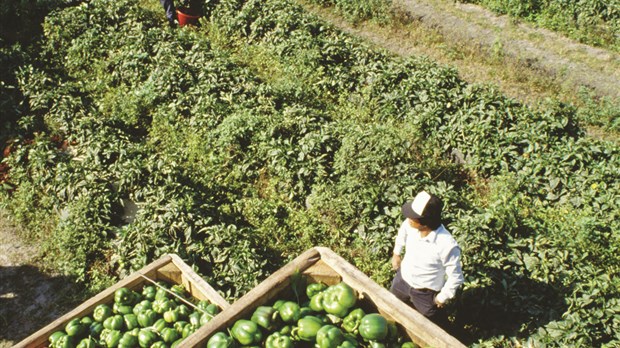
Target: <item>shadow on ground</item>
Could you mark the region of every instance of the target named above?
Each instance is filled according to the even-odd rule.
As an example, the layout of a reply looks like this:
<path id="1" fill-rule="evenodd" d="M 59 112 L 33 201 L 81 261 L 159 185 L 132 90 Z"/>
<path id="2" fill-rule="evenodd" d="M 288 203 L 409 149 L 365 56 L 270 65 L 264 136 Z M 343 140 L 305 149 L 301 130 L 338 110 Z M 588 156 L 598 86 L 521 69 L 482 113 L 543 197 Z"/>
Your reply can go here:
<path id="1" fill-rule="evenodd" d="M 37 268 L 29 265 L 15 266 L 0 267 L 0 347 L 9 347 L 17 343 L 77 306 L 80 302 L 76 295 L 80 293 L 78 285 L 70 277 L 60 276 L 50 276 L 44 273 Z"/>
<path id="2" fill-rule="evenodd" d="M 497 269 L 489 269 L 490 273 L 494 274 L 494 282 L 486 286 L 469 289 L 464 291 L 459 295 L 454 309 L 455 321 L 449 332 L 466 345 L 470 345 L 480 340 L 487 340 L 499 336 L 520 338 L 527 337 L 540 328 L 552 321 L 561 318 L 562 313 L 568 309 L 564 299 L 568 290 L 553 285 L 544 283 L 525 277 Z"/>

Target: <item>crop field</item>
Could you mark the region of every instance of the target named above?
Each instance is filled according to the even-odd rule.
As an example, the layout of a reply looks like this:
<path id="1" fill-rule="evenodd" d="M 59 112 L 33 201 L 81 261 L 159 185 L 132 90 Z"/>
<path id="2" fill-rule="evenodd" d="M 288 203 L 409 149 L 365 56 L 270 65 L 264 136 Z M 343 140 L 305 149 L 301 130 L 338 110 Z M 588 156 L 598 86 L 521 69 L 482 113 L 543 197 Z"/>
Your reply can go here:
<path id="1" fill-rule="evenodd" d="M 42 246 L 45 261 L 94 290 L 145 265 L 166 253 L 176 253 L 232 302 L 304 250 L 316 245 L 329 247 L 386 288 L 393 277 L 390 260 L 402 203 L 423 188 L 445 199 L 445 224 L 462 246 L 465 283 L 448 310 L 458 339 L 470 346 L 615 346 L 620 344 L 620 155 L 618 143 L 587 137 L 572 107 L 554 101 L 536 111 L 502 95 L 495 88 L 464 83 L 455 71 L 424 58 L 397 58 L 339 31 L 290 0 L 236 0 L 206 1 L 200 27 L 171 29 L 162 25 L 162 14 L 132 0 L 94 0 L 79 3 L 41 2 L 54 10 L 45 16 L 41 40 L 25 46 L 3 38 L 0 54 L 1 70 L 2 140 L 7 139 L 1 173 L 0 204 Z M 44 16 L 42 8 L 30 17 Z M 15 35 L 33 35 L 25 29 Z"/>

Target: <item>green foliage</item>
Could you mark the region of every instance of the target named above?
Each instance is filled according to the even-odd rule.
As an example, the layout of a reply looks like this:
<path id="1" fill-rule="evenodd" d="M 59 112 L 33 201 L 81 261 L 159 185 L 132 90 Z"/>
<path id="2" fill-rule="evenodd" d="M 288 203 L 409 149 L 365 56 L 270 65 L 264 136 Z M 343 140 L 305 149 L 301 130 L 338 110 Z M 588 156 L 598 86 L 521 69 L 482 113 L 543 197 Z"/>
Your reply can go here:
<path id="1" fill-rule="evenodd" d="M 503 346 L 533 342 L 559 346 L 573 342 L 600 346 L 617 341 L 617 281 L 608 275 L 618 274 L 620 155 L 617 144 L 586 138 L 574 109 L 561 104 L 548 104 L 535 112 L 487 87 L 467 85 L 455 71 L 418 57 L 399 59 L 378 51 L 332 28 L 290 1 L 207 1 L 203 30 L 161 28 L 156 16 L 129 1 L 94 0 L 55 12 L 46 19 L 38 64 L 21 64 L 14 83 L 25 103 L 12 111 L 19 116 L 13 152 L 3 161 L 11 168 L 0 201 L 20 223 L 28 224 L 47 248 L 49 262 L 87 282 L 106 284 L 106 277 L 123 276 L 165 253 L 178 253 L 229 299 L 238 298 L 282 265 L 312 245 L 327 245 L 386 287 L 393 276 L 389 262 L 402 202 L 424 188 L 444 198 L 446 224 L 462 246 L 466 283 L 457 301 L 448 308 L 462 330 L 454 334 L 466 343 Z"/>
<path id="2" fill-rule="evenodd" d="M 617 133 L 620 132 L 620 102 L 608 97 L 598 98 L 591 92 L 584 88 L 582 88 L 579 93 L 580 102 L 581 102 L 583 106 L 579 108 L 577 113 L 580 120 L 584 120 L 588 124 L 600 127 L 605 130 Z"/>
<path id="3" fill-rule="evenodd" d="M 363 21 L 372 20 L 383 25 L 390 20 L 392 0 L 363 0 L 359 1 L 351 0 L 310 0 L 310 2 L 323 6 L 335 6 L 338 11 L 349 21 L 355 24 Z"/>

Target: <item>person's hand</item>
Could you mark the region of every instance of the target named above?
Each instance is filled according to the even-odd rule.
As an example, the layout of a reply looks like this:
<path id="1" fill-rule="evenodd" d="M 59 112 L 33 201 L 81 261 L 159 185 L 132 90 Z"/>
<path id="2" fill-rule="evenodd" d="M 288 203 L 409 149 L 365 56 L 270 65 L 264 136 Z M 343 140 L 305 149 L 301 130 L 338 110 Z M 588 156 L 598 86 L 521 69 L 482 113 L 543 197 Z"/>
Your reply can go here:
<path id="1" fill-rule="evenodd" d="M 439 308 L 442 308 L 444 305 L 445 304 L 437 300 L 437 298 L 435 295 L 434 301 L 435 305 Z"/>
<path id="2" fill-rule="evenodd" d="M 400 268 L 401 260 L 401 256 L 399 255 L 393 254 L 392 261 L 392 268 L 393 270 L 397 270 Z"/>

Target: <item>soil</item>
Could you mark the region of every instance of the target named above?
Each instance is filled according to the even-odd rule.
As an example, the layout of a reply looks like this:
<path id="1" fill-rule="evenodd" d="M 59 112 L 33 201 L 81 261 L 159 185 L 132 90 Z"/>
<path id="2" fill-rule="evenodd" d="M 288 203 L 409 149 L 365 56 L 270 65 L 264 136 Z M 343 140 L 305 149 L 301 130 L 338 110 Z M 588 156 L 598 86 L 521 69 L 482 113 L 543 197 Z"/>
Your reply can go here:
<path id="1" fill-rule="evenodd" d="M 445 40 L 460 44 L 464 43 L 490 54 L 500 54 L 521 62 L 535 73 L 539 72 L 552 76 L 555 81 L 561 81 L 564 87 L 575 90 L 580 86 L 586 86 L 600 96 L 620 97 L 620 54 L 584 45 L 552 32 L 516 22 L 505 16 L 497 16 L 478 6 L 438 0 L 394 0 L 394 4 L 412 19 L 440 33 Z M 40 260 L 38 248 L 20 237 L 20 232 L 0 213 L 0 348 L 10 347 L 76 306 L 76 300 L 70 296 L 75 290 L 75 283 L 69 278 L 48 272 Z M 368 24 L 353 26 L 338 18 L 322 12 L 324 18 L 343 30 L 367 40 L 396 54 L 404 56 L 424 54 L 441 61 L 442 57 L 434 57 L 413 38 L 404 33 L 393 32 L 389 35 L 375 30 Z M 527 99 L 528 90 L 505 90 L 510 95 Z M 488 82 L 498 84 L 502 90 L 502 81 L 490 77 Z"/>

